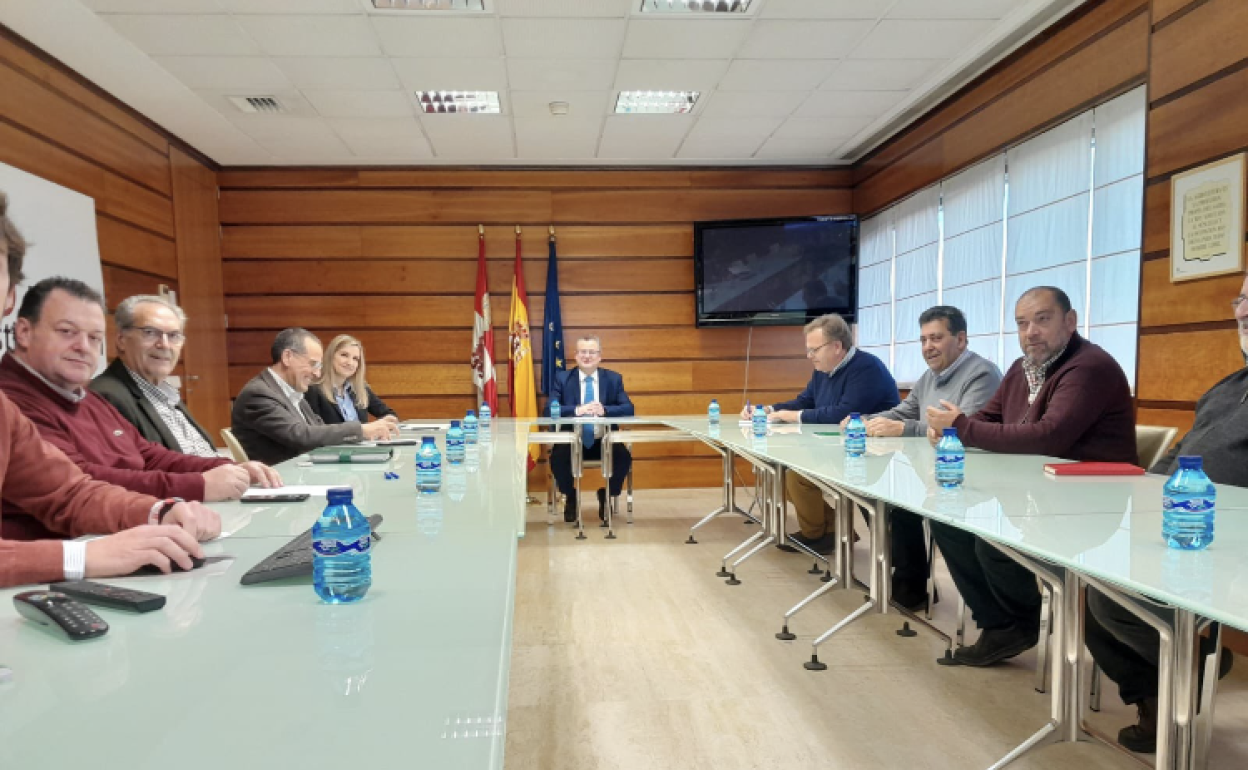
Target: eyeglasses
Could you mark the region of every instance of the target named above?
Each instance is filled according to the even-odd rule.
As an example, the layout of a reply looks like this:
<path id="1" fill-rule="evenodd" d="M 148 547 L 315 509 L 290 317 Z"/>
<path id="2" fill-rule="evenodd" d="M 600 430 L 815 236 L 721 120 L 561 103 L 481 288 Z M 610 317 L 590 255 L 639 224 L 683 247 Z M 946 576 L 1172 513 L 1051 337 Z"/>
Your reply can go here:
<path id="1" fill-rule="evenodd" d="M 142 327 L 135 327 L 131 326 L 126 328 L 139 331 L 144 342 L 150 343 L 154 344 L 163 338 L 170 344 L 175 346 L 183 344 L 187 336 L 182 332 L 178 331 L 167 332 L 153 327 L 146 326 Z"/>
<path id="2" fill-rule="evenodd" d="M 1230 303 L 1233 309 L 1237 310 L 1242 303 L 1248 300 L 1248 296 L 1242 294 L 1231 300 Z"/>
<path id="3" fill-rule="evenodd" d="M 818 351 L 830 344 L 830 341 L 815 348 L 806 348 L 806 356 L 809 357 L 814 356 Z"/>
<path id="4" fill-rule="evenodd" d="M 323 363 L 320 361 L 313 361 L 307 353 L 291 350 L 290 352 L 294 355 L 300 356 L 309 362 L 310 368 L 314 371 L 320 371 L 323 367 Z"/>
<path id="5" fill-rule="evenodd" d="M 580 356 L 585 355 L 592 356 L 596 356 L 600 355 L 600 350 L 577 350 L 577 355 Z"/>

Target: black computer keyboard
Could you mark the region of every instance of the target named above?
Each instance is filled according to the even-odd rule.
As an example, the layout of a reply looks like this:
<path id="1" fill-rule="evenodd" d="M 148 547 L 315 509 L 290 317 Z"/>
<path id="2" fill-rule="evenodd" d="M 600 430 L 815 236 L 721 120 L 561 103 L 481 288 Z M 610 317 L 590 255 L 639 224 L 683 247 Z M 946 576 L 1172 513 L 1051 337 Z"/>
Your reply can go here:
<path id="1" fill-rule="evenodd" d="M 293 577 L 311 576 L 313 571 L 312 530 L 310 527 L 256 565 L 242 576 L 240 584 L 249 585 Z M 373 534 L 374 542 L 381 540 L 377 530 L 384 518 L 380 515 L 373 515 L 368 517 Z"/>

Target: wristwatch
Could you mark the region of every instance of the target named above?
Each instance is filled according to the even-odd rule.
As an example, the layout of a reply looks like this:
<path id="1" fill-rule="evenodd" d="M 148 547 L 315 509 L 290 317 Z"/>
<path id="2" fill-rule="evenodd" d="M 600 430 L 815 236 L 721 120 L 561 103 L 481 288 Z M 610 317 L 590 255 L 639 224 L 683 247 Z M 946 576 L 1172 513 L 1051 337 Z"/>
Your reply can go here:
<path id="1" fill-rule="evenodd" d="M 149 524 L 158 524 L 162 523 L 164 516 L 178 504 L 185 502 L 184 498 L 176 497 L 161 500 L 154 504 L 149 515 Z"/>

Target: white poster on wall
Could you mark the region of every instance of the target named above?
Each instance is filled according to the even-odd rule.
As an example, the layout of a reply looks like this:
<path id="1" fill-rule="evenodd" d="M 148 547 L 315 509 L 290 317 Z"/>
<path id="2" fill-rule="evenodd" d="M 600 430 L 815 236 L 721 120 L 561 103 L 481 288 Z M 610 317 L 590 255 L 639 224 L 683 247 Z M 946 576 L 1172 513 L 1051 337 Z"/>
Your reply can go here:
<path id="1" fill-rule="evenodd" d="M 47 277 L 62 275 L 80 280 L 103 294 L 104 289 L 97 234 L 94 199 L 0 162 L 0 190 L 7 194 L 9 204 L 8 215 L 28 244 L 23 270 L 24 278 L 17 288 L 17 304 L 13 313 L 4 317 L 0 329 L 0 346 L 5 353 L 13 347 L 13 331 L 16 312 L 27 287 Z M 101 365 L 106 364 L 107 356 L 101 355 Z"/>

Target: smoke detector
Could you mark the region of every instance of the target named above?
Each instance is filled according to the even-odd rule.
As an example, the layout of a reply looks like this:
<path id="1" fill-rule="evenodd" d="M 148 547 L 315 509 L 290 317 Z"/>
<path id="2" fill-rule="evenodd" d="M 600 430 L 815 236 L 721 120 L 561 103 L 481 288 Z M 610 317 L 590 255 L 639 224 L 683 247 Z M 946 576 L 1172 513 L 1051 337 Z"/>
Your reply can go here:
<path id="1" fill-rule="evenodd" d="M 569 112 L 569 103 L 564 101 L 551 101 L 548 106 L 552 115 L 558 116 L 567 115 Z"/>

